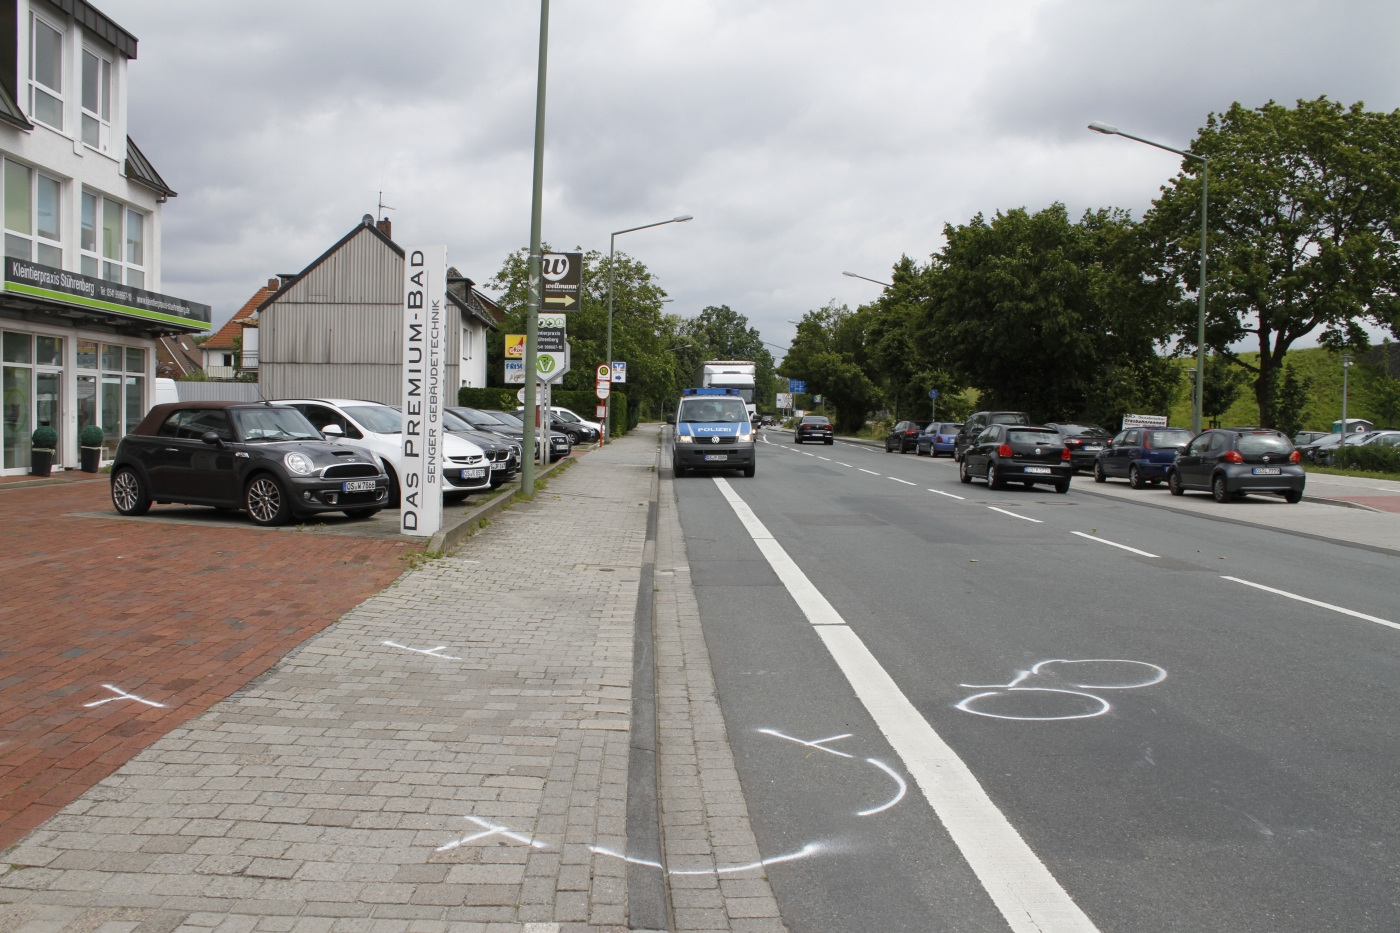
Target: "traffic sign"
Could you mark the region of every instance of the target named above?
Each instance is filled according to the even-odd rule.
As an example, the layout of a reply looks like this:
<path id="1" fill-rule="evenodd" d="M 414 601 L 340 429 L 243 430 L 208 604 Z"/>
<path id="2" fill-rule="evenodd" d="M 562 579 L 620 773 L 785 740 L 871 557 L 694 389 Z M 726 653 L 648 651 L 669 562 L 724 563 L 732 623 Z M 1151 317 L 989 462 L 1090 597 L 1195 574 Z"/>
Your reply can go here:
<path id="1" fill-rule="evenodd" d="M 626 383 L 626 367 L 627 365 L 625 361 L 613 361 L 611 371 L 611 381 L 614 383 Z"/>
<path id="2" fill-rule="evenodd" d="M 553 311 L 576 311 L 580 308 L 581 293 L 582 253 L 551 253 L 543 255 L 541 269 L 543 281 L 543 307 Z"/>
<path id="3" fill-rule="evenodd" d="M 805 381 L 789 379 L 789 391 L 794 394 L 804 394 L 806 391 Z"/>
<path id="4" fill-rule="evenodd" d="M 611 369 L 608 364 L 604 363 L 599 365 L 597 369 L 597 378 L 599 382 L 610 381 L 611 373 Z"/>
<path id="5" fill-rule="evenodd" d="M 523 404 L 525 400 L 525 390 L 523 387 L 517 391 L 516 396 L 518 401 Z"/>
<path id="6" fill-rule="evenodd" d="M 937 399 L 939 396 L 939 391 L 936 389 L 930 389 L 928 395 L 930 399 Z"/>
<path id="7" fill-rule="evenodd" d="M 596 395 L 600 400 L 604 400 L 609 397 L 611 387 L 610 383 L 599 381 L 596 386 Z"/>
<path id="8" fill-rule="evenodd" d="M 607 406 L 601 404 L 596 406 L 595 411 L 595 417 L 601 420 L 605 418 L 607 414 Z"/>

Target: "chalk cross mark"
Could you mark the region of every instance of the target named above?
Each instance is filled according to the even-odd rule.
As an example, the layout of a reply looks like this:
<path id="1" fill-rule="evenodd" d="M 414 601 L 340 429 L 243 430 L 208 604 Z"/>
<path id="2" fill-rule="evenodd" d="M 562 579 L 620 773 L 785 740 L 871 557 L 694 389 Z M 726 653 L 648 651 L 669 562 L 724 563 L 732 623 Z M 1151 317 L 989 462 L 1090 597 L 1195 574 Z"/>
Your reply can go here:
<path id="1" fill-rule="evenodd" d="M 145 699 L 126 692 L 110 684 L 101 684 L 103 688 L 111 691 L 118 695 L 89 703 L 82 704 L 85 708 L 89 708 L 120 700 L 132 700 L 156 708 L 166 708 L 165 704 Z"/>
<path id="2" fill-rule="evenodd" d="M 446 646 L 438 646 L 431 649 L 418 649 L 396 643 L 396 642 L 386 640 L 381 644 L 436 658 L 448 660 L 461 660 L 461 658 L 438 653 L 446 650 Z"/>

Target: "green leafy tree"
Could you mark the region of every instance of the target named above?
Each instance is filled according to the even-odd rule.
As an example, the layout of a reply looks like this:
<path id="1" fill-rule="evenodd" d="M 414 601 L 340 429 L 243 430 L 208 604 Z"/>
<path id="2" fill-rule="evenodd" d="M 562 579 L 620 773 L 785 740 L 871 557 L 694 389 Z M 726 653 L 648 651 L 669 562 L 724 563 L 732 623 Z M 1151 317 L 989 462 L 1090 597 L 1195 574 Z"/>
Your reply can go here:
<path id="1" fill-rule="evenodd" d="M 1254 374 L 1253 386 L 1262 424 L 1268 426 L 1279 409 L 1271 400 L 1286 354 L 1295 342 L 1321 329 L 1323 345 L 1366 347 L 1365 322 L 1395 331 L 1400 322 L 1400 256 L 1397 252 L 1397 225 L 1400 221 L 1400 112 L 1368 112 L 1360 102 L 1348 107 L 1323 97 L 1288 108 L 1272 101 L 1254 110 L 1235 103 L 1223 114 L 1211 114 L 1190 150 L 1209 159 L 1208 344 L 1227 354 L 1230 345 L 1249 338 L 1260 350 L 1257 362 L 1236 361 Z M 1200 164 L 1188 159 L 1145 219 L 1158 243 L 1165 273 L 1192 290 L 1199 278 Z M 1177 327 L 1184 343 L 1195 346 L 1195 307 L 1186 305 Z"/>
<path id="2" fill-rule="evenodd" d="M 1213 422 L 1231 408 L 1249 381 L 1247 372 L 1235 363 L 1234 359 L 1221 353 L 1214 353 L 1207 357 L 1202 390 L 1202 416 Z"/>
<path id="3" fill-rule="evenodd" d="M 1387 375 L 1384 369 L 1377 367 L 1367 367 L 1365 376 L 1367 403 L 1376 420 L 1377 426 L 1391 428 L 1400 425 L 1400 380 Z"/>
<path id="4" fill-rule="evenodd" d="M 773 384 L 775 365 L 773 357 L 762 341 L 759 329 L 749 326 L 747 317 L 732 310 L 726 305 L 705 307 L 696 317 L 680 321 L 679 331 L 682 342 L 690 344 L 684 359 L 692 364 L 694 384 L 698 385 L 700 365 L 707 359 L 754 361 L 756 370 L 756 404 L 761 408 L 770 408 L 774 405 Z"/>
<path id="5" fill-rule="evenodd" d="M 1299 376 L 1292 364 L 1285 365 L 1284 374 L 1280 379 L 1277 370 L 1273 370 L 1275 380 L 1278 384 L 1271 391 L 1269 396 L 1272 407 L 1269 420 L 1270 425 L 1290 436 L 1297 434 L 1305 425 L 1305 415 L 1312 383 L 1311 378 Z"/>
<path id="6" fill-rule="evenodd" d="M 833 302 L 822 308 L 806 313 L 798 324 L 797 333 L 778 372 L 781 376 L 806 381 L 808 395 L 822 395 L 827 409 L 834 412 L 838 429 L 849 434 L 858 431 L 879 399 L 878 389 L 866 374 L 866 331 L 870 315 L 867 308 L 855 312 Z"/>

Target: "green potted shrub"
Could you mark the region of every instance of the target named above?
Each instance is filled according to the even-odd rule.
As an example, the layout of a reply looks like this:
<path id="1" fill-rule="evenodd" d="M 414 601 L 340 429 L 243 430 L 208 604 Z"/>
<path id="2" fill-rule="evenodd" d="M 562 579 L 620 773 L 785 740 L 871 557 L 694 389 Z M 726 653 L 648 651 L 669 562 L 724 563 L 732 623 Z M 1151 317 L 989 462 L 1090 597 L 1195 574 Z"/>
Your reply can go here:
<path id="1" fill-rule="evenodd" d="M 31 435 L 31 474 L 40 477 L 49 477 L 58 440 L 57 430 L 49 426 L 40 426 Z"/>
<path id="2" fill-rule="evenodd" d="M 101 428 L 96 425 L 88 425 L 81 430 L 79 434 L 81 468 L 83 472 L 97 473 L 100 464 L 104 434 Z"/>

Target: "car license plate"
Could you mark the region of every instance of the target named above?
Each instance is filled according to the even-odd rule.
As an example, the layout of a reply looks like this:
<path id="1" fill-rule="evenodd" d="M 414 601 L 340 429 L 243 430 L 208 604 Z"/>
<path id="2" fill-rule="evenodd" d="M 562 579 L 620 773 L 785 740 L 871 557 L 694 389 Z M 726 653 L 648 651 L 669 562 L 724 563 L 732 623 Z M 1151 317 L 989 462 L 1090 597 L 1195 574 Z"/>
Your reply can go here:
<path id="1" fill-rule="evenodd" d="M 348 481 L 343 483 L 342 491 L 346 493 L 373 491 L 375 488 L 375 481 Z"/>
<path id="2" fill-rule="evenodd" d="M 493 462 L 491 466 L 491 471 L 502 470 L 507 469 L 507 464 L 504 462 Z"/>
<path id="3" fill-rule="evenodd" d="M 718 455 L 704 455 L 704 461 L 727 461 L 728 457 L 727 455 L 720 454 Z"/>
<path id="4" fill-rule="evenodd" d="M 1103 450 L 1102 446 L 1087 446 L 1082 449 L 1087 452 L 1095 452 Z"/>
<path id="5" fill-rule="evenodd" d="M 480 479 L 485 477 L 486 471 L 484 468 L 479 468 L 475 469 L 462 469 L 460 475 L 460 479 Z"/>
<path id="6" fill-rule="evenodd" d="M 1252 470 L 1253 475 L 1281 475 L 1281 468 L 1273 467 L 1257 467 Z"/>
<path id="7" fill-rule="evenodd" d="M 1052 472 L 1051 468 L 1047 467 L 1038 467 L 1028 466 L 1024 468 L 1025 473 L 1046 474 L 1051 474 Z"/>

